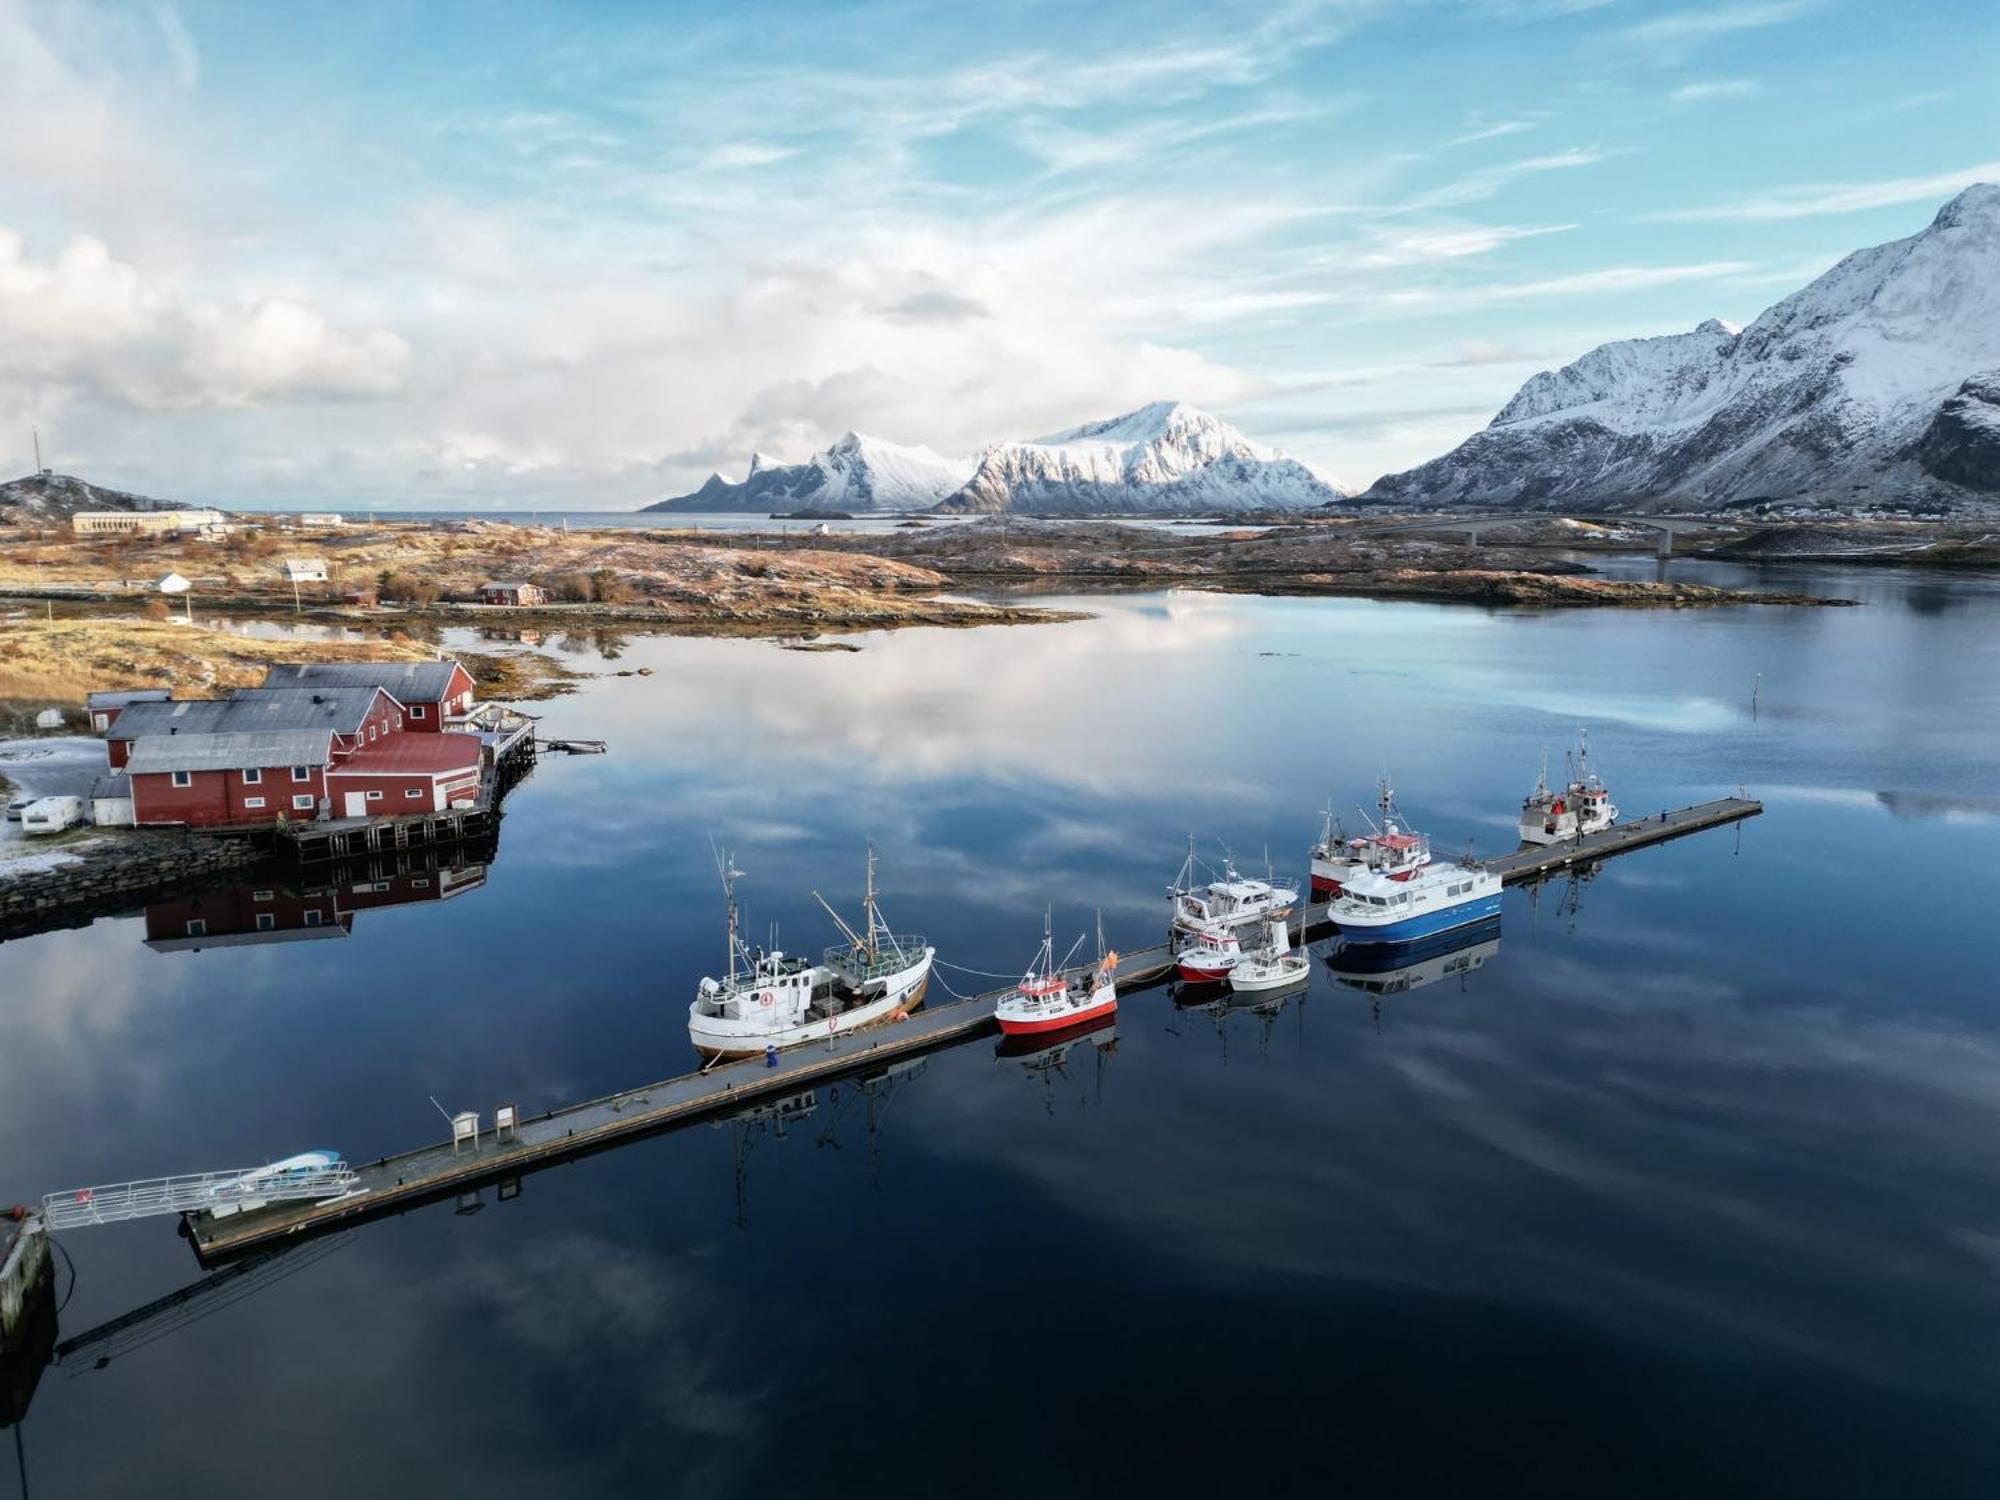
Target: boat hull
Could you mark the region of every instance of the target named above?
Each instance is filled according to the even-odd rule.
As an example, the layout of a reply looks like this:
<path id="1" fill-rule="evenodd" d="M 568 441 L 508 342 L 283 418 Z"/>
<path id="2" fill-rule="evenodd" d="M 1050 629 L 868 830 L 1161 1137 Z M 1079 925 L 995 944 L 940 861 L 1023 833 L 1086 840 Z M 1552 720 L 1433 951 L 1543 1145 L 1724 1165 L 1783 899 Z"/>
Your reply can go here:
<path id="1" fill-rule="evenodd" d="M 1253 993 L 1285 989 L 1301 985 L 1309 978 L 1310 962 L 1302 960 L 1294 965 L 1275 966 L 1266 971 L 1262 965 L 1246 964 L 1231 972 L 1228 985 L 1232 991 Z"/>
<path id="2" fill-rule="evenodd" d="M 1117 999 L 1115 994 L 1105 999 L 1054 1014 L 1034 1017 L 1010 1016 L 1003 1011 L 995 1014 L 1002 1034 L 1009 1036 L 1031 1036 L 1071 1030 L 1108 1018 L 1117 1010 Z"/>
<path id="3" fill-rule="evenodd" d="M 745 1030 L 744 1023 L 692 1015 L 688 1032 L 693 1045 L 705 1059 L 728 1059 L 761 1056 L 770 1048 L 786 1049 L 900 1019 L 922 1004 L 927 991 L 931 959 L 927 956 L 920 965 L 890 978 L 880 996 L 852 1006 L 836 1014 L 760 1031 Z"/>
<path id="4" fill-rule="evenodd" d="M 1330 913 L 1343 940 L 1352 944 L 1407 943 L 1496 918 L 1501 913 L 1502 900 L 1500 892 L 1495 890 L 1487 894 L 1473 896 L 1451 905 L 1380 922 L 1339 913 Z"/>

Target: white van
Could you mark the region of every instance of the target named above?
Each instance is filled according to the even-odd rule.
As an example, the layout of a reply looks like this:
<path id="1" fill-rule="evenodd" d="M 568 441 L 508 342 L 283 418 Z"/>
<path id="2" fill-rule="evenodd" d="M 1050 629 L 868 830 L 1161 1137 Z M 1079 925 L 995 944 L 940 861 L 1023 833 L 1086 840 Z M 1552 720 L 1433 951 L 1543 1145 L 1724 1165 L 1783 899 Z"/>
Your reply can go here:
<path id="1" fill-rule="evenodd" d="M 75 796 L 49 796 L 32 801 L 24 810 L 22 816 L 22 826 L 24 834 L 50 834 L 63 831 L 86 821 L 83 800 Z"/>

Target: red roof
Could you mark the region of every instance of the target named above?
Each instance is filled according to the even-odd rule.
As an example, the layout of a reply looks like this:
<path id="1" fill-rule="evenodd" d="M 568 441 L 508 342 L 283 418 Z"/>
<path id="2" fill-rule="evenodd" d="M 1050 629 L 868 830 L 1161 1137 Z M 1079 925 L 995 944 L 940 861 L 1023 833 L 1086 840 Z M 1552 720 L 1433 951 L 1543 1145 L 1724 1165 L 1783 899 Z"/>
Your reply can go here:
<path id="1" fill-rule="evenodd" d="M 476 736 L 454 732 L 432 733 L 392 732 L 338 763 L 333 774 L 437 774 L 479 768 L 482 744 Z"/>

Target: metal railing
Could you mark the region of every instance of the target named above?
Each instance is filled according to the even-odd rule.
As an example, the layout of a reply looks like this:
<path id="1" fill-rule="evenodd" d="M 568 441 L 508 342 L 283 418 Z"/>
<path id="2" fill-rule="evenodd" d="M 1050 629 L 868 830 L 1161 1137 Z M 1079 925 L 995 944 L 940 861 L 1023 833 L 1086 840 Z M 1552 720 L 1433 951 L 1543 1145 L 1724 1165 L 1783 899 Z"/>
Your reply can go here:
<path id="1" fill-rule="evenodd" d="M 354 1190 L 357 1175 L 344 1160 L 324 1167 L 275 1171 L 266 1167 L 168 1177 L 89 1187 L 46 1195 L 41 1212 L 47 1227 L 57 1230 L 159 1215 L 211 1210 L 229 1211 L 270 1202 L 335 1196 Z"/>
<path id="2" fill-rule="evenodd" d="M 920 960 L 929 945 L 923 936 L 906 934 L 884 935 L 878 937 L 874 958 L 870 959 L 865 950 L 851 945 L 837 945 L 824 950 L 823 962 L 844 974 L 864 981 L 900 972 Z"/>

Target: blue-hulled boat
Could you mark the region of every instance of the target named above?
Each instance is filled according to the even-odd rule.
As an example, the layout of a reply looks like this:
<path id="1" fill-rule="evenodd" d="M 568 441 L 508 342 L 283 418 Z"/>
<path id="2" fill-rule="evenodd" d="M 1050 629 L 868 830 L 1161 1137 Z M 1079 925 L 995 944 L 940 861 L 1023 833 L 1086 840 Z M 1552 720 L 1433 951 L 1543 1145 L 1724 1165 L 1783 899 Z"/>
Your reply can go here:
<path id="1" fill-rule="evenodd" d="M 1353 878 L 1327 909 L 1347 944 L 1406 943 L 1497 917 L 1501 909 L 1501 879 L 1488 871 L 1447 861 L 1436 861 L 1398 881 L 1375 871 Z"/>

